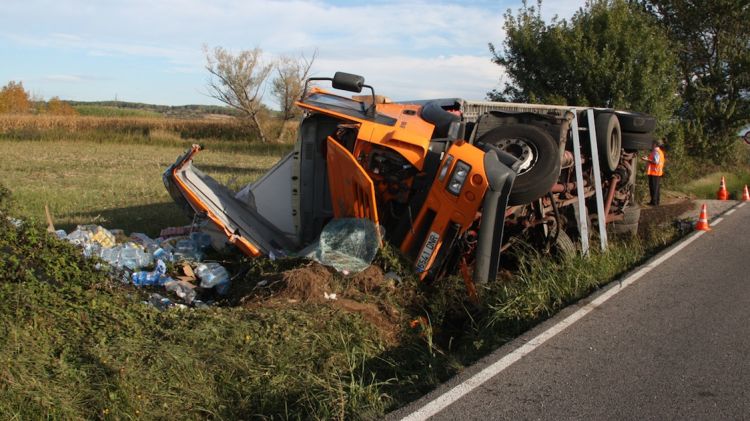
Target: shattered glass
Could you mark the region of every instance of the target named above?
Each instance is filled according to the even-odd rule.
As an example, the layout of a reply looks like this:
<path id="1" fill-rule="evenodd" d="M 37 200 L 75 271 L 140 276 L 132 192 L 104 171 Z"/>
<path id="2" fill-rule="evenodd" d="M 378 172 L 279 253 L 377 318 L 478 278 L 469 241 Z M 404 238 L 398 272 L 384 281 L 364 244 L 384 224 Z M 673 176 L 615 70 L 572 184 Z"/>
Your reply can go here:
<path id="1" fill-rule="evenodd" d="M 322 230 L 318 245 L 313 250 L 310 257 L 322 264 L 333 268 L 345 274 L 352 274 L 360 272 L 370 266 L 381 244 L 382 228 L 375 225 L 371 219 L 348 218 L 332 219 Z"/>

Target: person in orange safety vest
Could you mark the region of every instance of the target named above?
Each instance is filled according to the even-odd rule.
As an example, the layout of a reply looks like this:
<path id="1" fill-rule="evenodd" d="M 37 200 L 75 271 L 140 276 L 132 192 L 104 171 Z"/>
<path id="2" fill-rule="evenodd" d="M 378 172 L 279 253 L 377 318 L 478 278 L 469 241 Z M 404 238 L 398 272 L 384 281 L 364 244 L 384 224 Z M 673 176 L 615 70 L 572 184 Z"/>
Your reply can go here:
<path id="1" fill-rule="evenodd" d="M 641 158 L 644 161 L 648 162 L 646 173 L 649 178 L 649 188 L 651 200 L 649 205 L 658 206 L 660 199 L 660 180 L 664 173 L 665 157 L 663 150 L 662 151 L 663 142 L 655 139 L 652 144 L 652 150 L 650 154 Z"/>

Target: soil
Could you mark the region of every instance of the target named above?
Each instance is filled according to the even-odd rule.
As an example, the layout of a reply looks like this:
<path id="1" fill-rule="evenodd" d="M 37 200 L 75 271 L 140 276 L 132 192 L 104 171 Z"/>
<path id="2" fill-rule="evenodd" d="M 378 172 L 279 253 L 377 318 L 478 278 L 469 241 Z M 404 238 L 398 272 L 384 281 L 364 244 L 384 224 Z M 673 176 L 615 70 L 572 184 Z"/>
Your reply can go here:
<path id="1" fill-rule="evenodd" d="M 389 301 L 389 295 L 396 290 L 395 281 L 386 276 L 378 266 L 371 266 L 362 272 L 349 277 L 344 277 L 333 270 L 312 261 L 307 265 L 287 270 L 269 276 L 263 287 L 246 291 L 246 295 L 239 300 L 242 305 L 275 307 L 305 304 L 327 305 L 354 314 L 358 314 L 374 326 L 383 340 L 388 343 L 396 343 L 402 327 L 401 312 Z"/>
<path id="2" fill-rule="evenodd" d="M 641 215 L 639 225 L 638 234 L 642 237 L 646 236 L 649 231 L 657 229 L 659 225 L 665 224 L 669 224 L 677 220 L 687 211 L 694 207 L 693 200 L 687 196 L 671 192 L 664 192 L 661 199 L 661 203 L 659 206 L 641 205 Z"/>

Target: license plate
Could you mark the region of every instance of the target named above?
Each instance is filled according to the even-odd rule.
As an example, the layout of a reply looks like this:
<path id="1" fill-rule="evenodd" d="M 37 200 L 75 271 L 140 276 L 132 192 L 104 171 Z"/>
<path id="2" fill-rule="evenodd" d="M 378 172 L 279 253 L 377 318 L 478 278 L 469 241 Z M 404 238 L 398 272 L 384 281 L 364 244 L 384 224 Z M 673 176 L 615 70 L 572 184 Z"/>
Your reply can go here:
<path id="1" fill-rule="evenodd" d="M 440 236 L 435 232 L 430 232 L 426 242 L 421 252 L 416 264 L 416 272 L 420 273 L 424 271 L 427 265 L 440 238 Z"/>

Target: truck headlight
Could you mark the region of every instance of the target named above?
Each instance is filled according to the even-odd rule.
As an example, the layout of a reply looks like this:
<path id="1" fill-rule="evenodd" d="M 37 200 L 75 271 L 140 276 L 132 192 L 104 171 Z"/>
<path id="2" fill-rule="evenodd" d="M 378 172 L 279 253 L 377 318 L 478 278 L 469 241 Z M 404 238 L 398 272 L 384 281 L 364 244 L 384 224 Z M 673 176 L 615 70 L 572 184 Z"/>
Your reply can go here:
<path id="1" fill-rule="evenodd" d="M 443 181 L 454 159 L 453 155 L 448 155 L 445 159 L 445 160 L 441 169 L 438 177 L 439 181 Z"/>
<path id="2" fill-rule="evenodd" d="M 447 186 L 447 190 L 451 193 L 457 196 L 459 195 L 466 180 L 469 174 L 471 169 L 470 165 L 464 162 L 459 160 L 456 164 Z"/>

